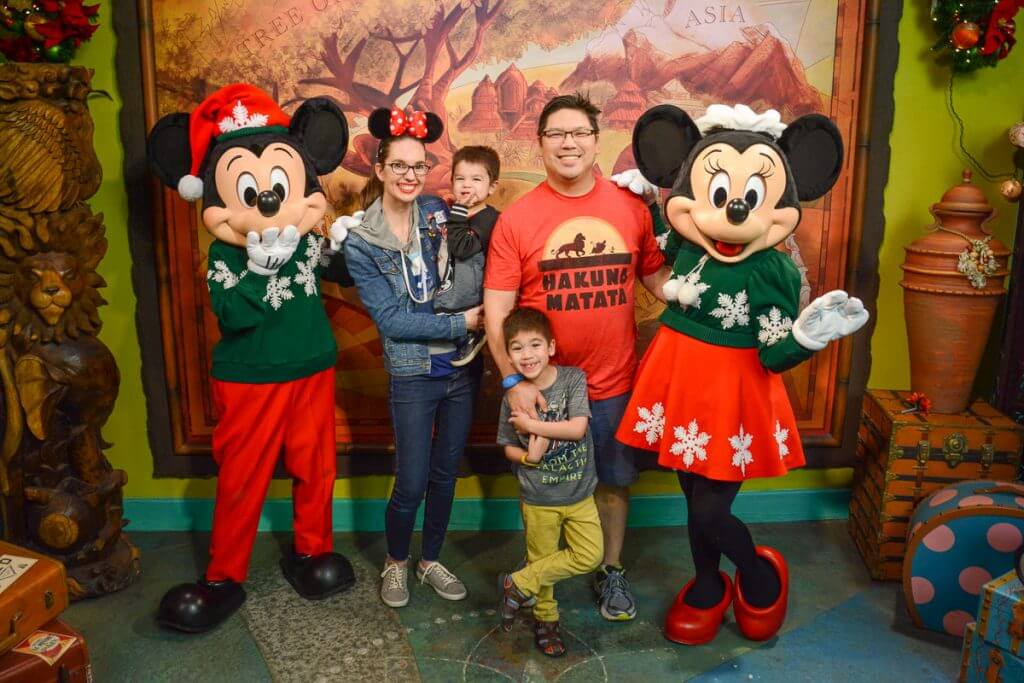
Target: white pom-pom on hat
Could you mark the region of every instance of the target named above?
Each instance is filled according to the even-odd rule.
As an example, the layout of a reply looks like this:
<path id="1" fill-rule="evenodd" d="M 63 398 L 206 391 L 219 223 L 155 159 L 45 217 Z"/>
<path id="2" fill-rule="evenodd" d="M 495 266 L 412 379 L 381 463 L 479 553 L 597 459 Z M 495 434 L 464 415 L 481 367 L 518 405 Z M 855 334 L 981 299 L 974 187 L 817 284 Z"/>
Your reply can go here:
<path id="1" fill-rule="evenodd" d="M 180 196 L 187 201 L 191 202 L 196 201 L 202 198 L 204 185 L 202 180 L 196 176 L 192 175 L 185 175 L 179 180 L 177 188 Z"/>
<path id="2" fill-rule="evenodd" d="M 705 114 L 694 121 L 703 135 L 715 127 L 766 133 L 776 138 L 781 136 L 786 127 L 781 121 L 781 117 L 778 111 L 774 109 L 769 109 L 760 114 L 756 113 L 748 106 L 741 104 L 733 106 L 718 104 L 711 104 Z"/>

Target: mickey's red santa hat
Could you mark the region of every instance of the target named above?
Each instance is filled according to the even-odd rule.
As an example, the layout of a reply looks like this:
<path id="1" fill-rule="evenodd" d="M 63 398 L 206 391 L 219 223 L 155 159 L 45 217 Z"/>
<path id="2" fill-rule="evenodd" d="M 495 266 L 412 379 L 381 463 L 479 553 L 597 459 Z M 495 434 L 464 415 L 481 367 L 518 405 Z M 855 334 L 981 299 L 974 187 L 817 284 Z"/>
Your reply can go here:
<path id="1" fill-rule="evenodd" d="M 231 84 L 216 91 L 203 101 L 189 116 L 189 139 L 191 154 L 191 165 L 190 174 L 183 176 L 178 183 L 178 192 L 185 201 L 196 201 L 203 196 L 203 182 L 199 175 L 209 148 L 214 141 L 218 142 L 242 136 L 264 133 L 287 133 L 291 120 L 267 93 L 249 84 Z"/>

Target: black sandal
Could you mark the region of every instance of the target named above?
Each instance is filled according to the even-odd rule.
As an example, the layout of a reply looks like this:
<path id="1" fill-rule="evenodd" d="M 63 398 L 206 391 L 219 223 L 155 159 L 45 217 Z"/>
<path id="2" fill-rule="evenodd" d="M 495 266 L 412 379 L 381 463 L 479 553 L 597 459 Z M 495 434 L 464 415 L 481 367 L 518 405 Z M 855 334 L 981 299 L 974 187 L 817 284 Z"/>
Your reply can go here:
<path id="1" fill-rule="evenodd" d="M 537 647 L 544 655 L 555 658 L 564 656 L 566 653 L 566 648 L 560 634 L 559 621 L 547 622 L 535 620 L 534 630 L 535 636 L 535 643 Z"/>
<path id="2" fill-rule="evenodd" d="M 518 589 L 509 573 L 501 573 L 498 578 L 498 585 L 499 601 L 498 610 L 503 630 L 507 632 L 512 629 L 516 614 L 529 597 Z"/>

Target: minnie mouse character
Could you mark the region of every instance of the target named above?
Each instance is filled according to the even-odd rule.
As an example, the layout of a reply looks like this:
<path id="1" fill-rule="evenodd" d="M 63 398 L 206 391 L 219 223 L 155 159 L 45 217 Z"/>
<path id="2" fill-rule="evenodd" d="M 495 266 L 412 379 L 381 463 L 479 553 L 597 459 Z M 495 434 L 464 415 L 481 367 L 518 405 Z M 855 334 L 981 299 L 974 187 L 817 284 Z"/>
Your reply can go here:
<path id="1" fill-rule="evenodd" d="M 832 341 L 858 330 L 869 318 L 861 302 L 842 291 L 828 292 L 799 312 L 800 274 L 790 258 L 775 248 L 798 227 L 801 202 L 821 197 L 834 185 L 843 165 L 843 144 L 837 127 L 826 117 L 812 113 L 784 126 L 774 109 L 759 115 L 744 106 L 712 105 L 705 116 L 694 121 L 678 107 L 663 105 L 648 110 L 635 125 L 632 149 L 642 175 L 671 192 L 664 209 L 673 230 L 666 250 L 675 253 L 673 276 L 663 287 L 668 303 L 660 329 L 640 365 L 636 386 L 616 437 L 624 443 L 659 453 L 659 464 L 676 470 L 687 501 L 689 540 L 697 575 L 679 591 L 666 618 L 666 636 L 677 643 L 702 644 L 713 639 L 731 602 L 740 631 L 751 640 L 767 640 L 776 634 L 785 619 L 788 595 L 788 570 L 783 556 L 773 548 L 754 545 L 748 528 L 730 512 L 732 503 L 745 479 L 778 476 L 806 464 L 795 419 L 780 373 L 804 361 Z M 735 584 L 718 566 L 723 553 L 736 565 Z"/>
<path id="2" fill-rule="evenodd" d="M 337 348 L 320 296 L 319 276 L 331 279 L 332 259 L 342 235 L 332 226 L 330 249 L 312 229 L 321 222 L 328 205 L 317 177 L 336 169 L 345 154 L 349 135 L 344 115 L 329 98 L 306 100 L 290 119 L 266 93 L 248 84 L 232 84 L 213 93 L 190 114 L 174 113 L 160 119 L 149 136 L 147 153 L 156 175 L 188 201 L 203 200 L 202 222 L 215 239 L 209 248 L 207 283 L 222 337 L 213 349 L 213 398 L 219 417 L 212 439 L 213 455 L 219 467 L 209 565 L 198 582 L 178 585 L 165 594 L 156 617 L 161 625 L 187 632 L 202 632 L 215 627 L 239 608 L 246 598 L 243 589 L 262 506 L 277 461 L 283 449 L 285 467 L 293 479 L 294 545 L 280 562 L 284 576 L 300 595 L 311 600 L 327 598 L 355 582 L 350 562 L 332 550 L 332 497 L 335 475 L 334 376 Z"/>

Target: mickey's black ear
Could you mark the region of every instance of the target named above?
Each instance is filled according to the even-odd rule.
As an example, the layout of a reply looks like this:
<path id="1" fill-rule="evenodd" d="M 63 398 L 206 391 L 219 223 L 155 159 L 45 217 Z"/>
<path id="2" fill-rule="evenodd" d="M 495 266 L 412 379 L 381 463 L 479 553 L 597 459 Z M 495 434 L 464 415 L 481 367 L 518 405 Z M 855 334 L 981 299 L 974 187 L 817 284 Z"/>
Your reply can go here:
<path id="1" fill-rule="evenodd" d="M 439 139 L 443 133 L 444 125 L 440 117 L 433 113 L 427 112 L 426 114 L 427 126 L 427 136 L 422 140 L 426 143 L 432 143 Z"/>
<path id="2" fill-rule="evenodd" d="M 148 160 L 153 171 L 164 184 L 177 189 L 179 180 L 191 171 L 191 156 L 189 134 L 189 115 L 185 113 L 175 113 L 164 116 L 157 122 L 147 138 L 146 152 Z"/>
<path id="3" fill-rule="evenodd" d="M 634 127 L 632 144 L 634 158 L 642 175 L 651 182 L 663 188 L 672 188 L 681 168 L 693 148 L 701 139 L 701 132 L 687 113 L 672 105 L 659 105 L 648 110 L 639 119 Z"/>
<path id="4" fill-rule="evenodd" d="M 390 125 L 391 110 L 387 108 L 378 108 L 369 115 L 367 122 L 369 132 L 376 138 L 382 140 L 391 136 Z"/>
<path id="5" fill-rule="evenodd" d="M 777 143 L 785 153 L 796 184 L 798 196 L 802 202 L 817 199 L 829 191 L 835 183 L 842 169 L 844 154 L 843 142 L 839 130 L 831 120 L 820 114 L 810 114 L 801 117 L 788 125 Z"/>
<path id="6" fill-rule="evenodd" d="M 324 175 L 334 170 L 341 162 L 347 150 L 349 136 L 347 122 L 343 113 L 331 98 L 319 97 L 306 100 L 291 117 L 290 132 L 302 142 L 305 151 L 312 161 L 317 175 Z"/>

